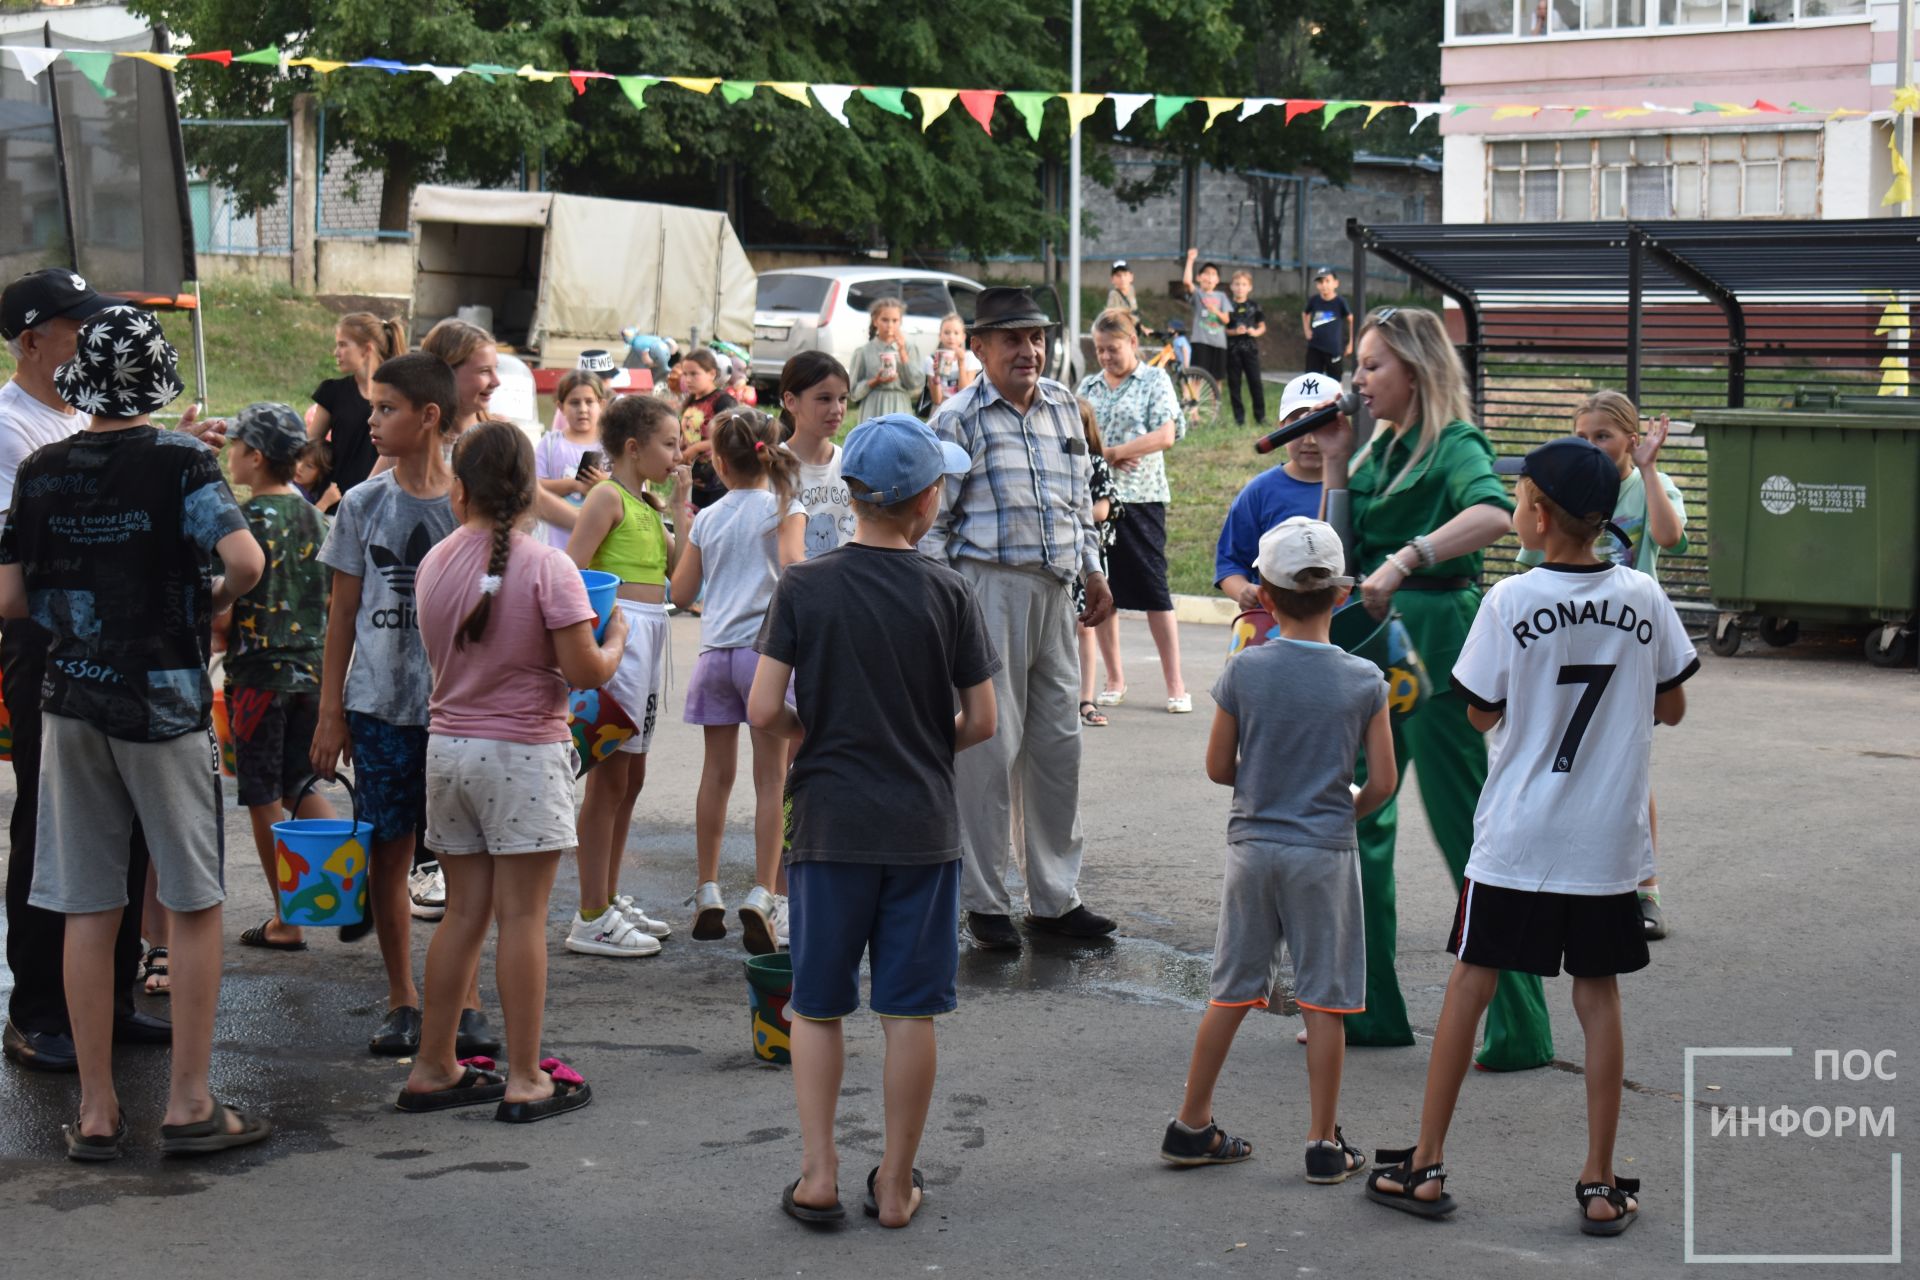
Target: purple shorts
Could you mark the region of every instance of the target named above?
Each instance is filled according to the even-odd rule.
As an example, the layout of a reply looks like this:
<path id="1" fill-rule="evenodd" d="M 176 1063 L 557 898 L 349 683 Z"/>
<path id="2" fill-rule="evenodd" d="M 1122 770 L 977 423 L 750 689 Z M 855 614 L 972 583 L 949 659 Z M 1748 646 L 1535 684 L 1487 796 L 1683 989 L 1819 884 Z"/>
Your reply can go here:
<path id="1" fill-rule="evenodd" d="M 739 725 L 747 722 L 747 701 L 760 655 L 750 648 L 708 649 L 698 655 L 685 695 L 683 719 L 686 723 L 707 726 Z"/>

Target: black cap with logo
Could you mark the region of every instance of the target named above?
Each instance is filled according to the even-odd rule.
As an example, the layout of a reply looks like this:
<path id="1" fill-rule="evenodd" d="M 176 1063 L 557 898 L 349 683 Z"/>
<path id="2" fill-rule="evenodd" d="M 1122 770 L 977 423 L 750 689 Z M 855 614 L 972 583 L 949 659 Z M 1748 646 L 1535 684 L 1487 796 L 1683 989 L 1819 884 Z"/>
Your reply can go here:
<path id="1" fill-rule="evenodd" d="M 82 276 L 67 268 L 45 268 L 20 277 L 7 286 L 0 296 L 0 339 L 10 340 L 50 319 L 61 317 L 82 321 L 115 304 L 117 300 L 97 294 Z"/>

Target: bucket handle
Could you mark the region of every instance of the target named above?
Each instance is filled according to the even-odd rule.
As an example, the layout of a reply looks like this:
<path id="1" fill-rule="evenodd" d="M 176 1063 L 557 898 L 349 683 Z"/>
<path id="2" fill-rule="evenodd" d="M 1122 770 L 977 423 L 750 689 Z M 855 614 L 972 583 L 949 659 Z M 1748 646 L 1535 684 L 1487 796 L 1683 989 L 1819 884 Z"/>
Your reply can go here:
<path id="1" fill-rule="evenodd" d="M 345 776 L 337 775 L 334 781 L 346 790 L 349 796 L 352 827 L 356 832 L 360 823 L 357 794 L 351 782 Z M 293 809 L 296 815 L 299 807 L 307 796 L 323 780 L 316 774 L 310 774 L 308 779 L 296 794 Z"/>

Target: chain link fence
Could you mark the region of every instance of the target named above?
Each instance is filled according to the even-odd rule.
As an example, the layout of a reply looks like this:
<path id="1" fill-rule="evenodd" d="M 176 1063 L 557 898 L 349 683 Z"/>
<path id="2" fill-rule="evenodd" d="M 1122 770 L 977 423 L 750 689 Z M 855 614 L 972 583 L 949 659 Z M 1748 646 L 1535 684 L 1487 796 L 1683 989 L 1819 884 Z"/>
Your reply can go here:
<path id="1" fill-rule="evenodd" d="M 182 141 L 189 172 L 189 196 L 196 252 L 241 255 L 285 255 L 292 250 L 292 145 L 290 125 L 284 121 L 213 119 L 198 118 L 181 120 Z"/>

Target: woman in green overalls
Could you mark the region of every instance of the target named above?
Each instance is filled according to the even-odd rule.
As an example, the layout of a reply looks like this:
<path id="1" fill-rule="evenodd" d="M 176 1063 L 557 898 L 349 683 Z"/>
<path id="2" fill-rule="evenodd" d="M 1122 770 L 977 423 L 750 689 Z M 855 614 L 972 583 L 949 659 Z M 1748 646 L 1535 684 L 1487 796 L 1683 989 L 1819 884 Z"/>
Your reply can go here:
<path id="1" fill-rule="evenodd" d="M 1414 762 L 1428 822 L 1458 887 L 1472 849 L 1475 808 L 1488 771 L 1485 741 L 1468 723 L 1465 702 L 1450 684 L 1450 671 L 1479 608 L 1482 551 L 1509 531 L 1512 502 L 1492 467 L 1494 454 L 1484 435 L 1471 422 L 1464 369 L 1439 317 L 1425 310 L 1387 307 L 1374 310 L 1360 330 L 1353 387 L 1381 428 L 1356 456 L 1352 428 L 1344 422 L 1321 433 L 1328 491 L 1349 490 L 1351 555 L 1366 608 L 1377 617 L 1398 609 L 1431 679 L 1432 693 L 1419 711 L 1394 727 L 1394 747 L 1402 782 L 1408 762 Z M 1394 857 L 1397 816 L 1397 797 L 1357 825 L 1366 918 L 1367 1011 L 1345 1019 L 1349 1044 L 1390 1046 L 1414 1043 L 1395 972 L 1396 928 Z M 1546 1065 L 1554 1056 L 1541 979 L 1510 972 L 1501 974 L 1478 1064 L 1489 1070 L 1520 1070 Z"/>

